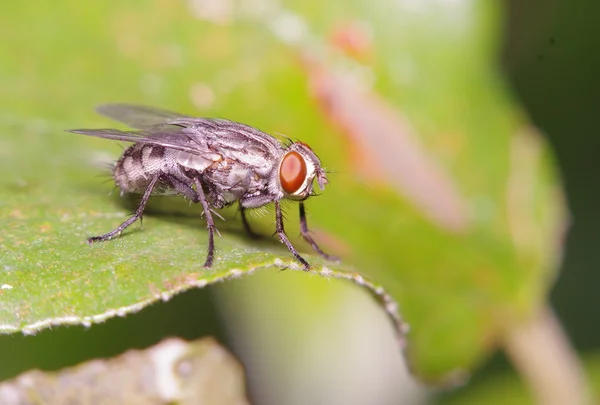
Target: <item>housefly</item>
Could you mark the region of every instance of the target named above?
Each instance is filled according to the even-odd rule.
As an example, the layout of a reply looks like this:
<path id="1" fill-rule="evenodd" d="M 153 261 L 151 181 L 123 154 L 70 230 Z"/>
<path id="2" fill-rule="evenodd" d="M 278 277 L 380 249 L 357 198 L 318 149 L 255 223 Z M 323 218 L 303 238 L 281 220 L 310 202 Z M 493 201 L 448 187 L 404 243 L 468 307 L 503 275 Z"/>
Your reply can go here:
<path id="1" fill-rule="evenodd" d="M 251 126 L 223 119 L 197 118 L 150 107 L 124 104 L 108 104 L 97 107 L 97 112 L 136 129 L 127 131 L 112 129 L 76 129 L 69 132 L 132 143 L 113 167 L 113 177 L 121 192 L 141 194 L 142 198 L 134 214 L 113 230 L 105 234 L 88 238 L 88 243 L 106 241 L 116 236 L 141 217 L 152 194 L 180 195 L 202 206 L 206 218 L 208 233 L 208 249 L 205 267 L 212 267 L 214 251 L 214 234 L 216 230 L 213 218 L 214 209 L 220 209 L 238 202 L 244 227 L 248 233 L 252 233 L 245 210 L 275 203 L 276 232 L 282 242 L 305 269 L 309 268 L 308 262 L 299 254 L 286 235 L 284 229 L 281 201 L 285 199 L 299 201 L 300 233 L 318 254 L 330 260 L 337 260 L 322 251 L 310 235 L 307 225 L 304 201 L 313 194 L 314 178 L 322 191 L 329 182 L 318 158 L 309 146 L 301 142 L 282 143 L 273 137 Z"/>

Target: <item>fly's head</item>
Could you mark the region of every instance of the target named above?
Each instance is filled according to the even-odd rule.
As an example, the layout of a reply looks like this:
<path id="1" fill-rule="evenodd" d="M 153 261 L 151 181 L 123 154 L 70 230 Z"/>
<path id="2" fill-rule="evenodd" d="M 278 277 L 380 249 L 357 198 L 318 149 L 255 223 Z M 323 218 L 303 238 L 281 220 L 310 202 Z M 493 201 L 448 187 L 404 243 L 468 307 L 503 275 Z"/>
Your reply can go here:
<path id="1" fill-rule="evenodd" d="M 280 162 L 277 173 L 278 181 L 281 190 L 286 198 L 299 201 L 304 200 L 313 194 L 313 182 L 315 178 L 321 191 L 328 182 L 325 171 L 321 166 L 320 160 L 318 158 L 309 146 L 301 142 L 295 142 L 290 145 Z"/>

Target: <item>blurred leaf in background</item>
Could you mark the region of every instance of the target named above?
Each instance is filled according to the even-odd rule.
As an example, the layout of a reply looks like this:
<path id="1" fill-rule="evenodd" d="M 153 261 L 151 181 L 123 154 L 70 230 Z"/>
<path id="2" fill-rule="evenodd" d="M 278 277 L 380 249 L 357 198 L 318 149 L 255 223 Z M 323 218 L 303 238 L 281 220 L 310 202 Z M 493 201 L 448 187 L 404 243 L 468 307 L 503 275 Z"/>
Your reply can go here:
<path id="1" fill-rule="evenodd" d="M 187 343 L 173 337 L 143 351 L 131 350 L 114 358 L 103 360 L 94 360 L 56 372 L 30 371 L 13 380 L 0 383 L 0 399 L 4 405 L 88 403 L 135 404 L 171 404 L 176 403 L 182 405 L 204 404 L 225 405 L 243 405 L 248 403 L 245 397 L 243 369 L 233 356 L 210 337 Z"/>

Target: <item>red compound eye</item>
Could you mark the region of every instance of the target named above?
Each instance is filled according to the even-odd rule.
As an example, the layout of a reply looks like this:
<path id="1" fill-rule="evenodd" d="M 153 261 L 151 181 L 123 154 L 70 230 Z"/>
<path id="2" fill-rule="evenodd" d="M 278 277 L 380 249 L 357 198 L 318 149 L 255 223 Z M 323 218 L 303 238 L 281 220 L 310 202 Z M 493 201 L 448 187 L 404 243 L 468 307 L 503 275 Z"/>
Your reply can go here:
<path id="1" fill-rule="evenodd" d="M 279 174 L 281 186 L 286 193 L 291 194 L 295 193 L 302 185 L 306 179 L 307 171 L 306 163 L 302 157 L 298 152 L 293 151 L 286 154 L 283 159 L 280 168 Z"/>

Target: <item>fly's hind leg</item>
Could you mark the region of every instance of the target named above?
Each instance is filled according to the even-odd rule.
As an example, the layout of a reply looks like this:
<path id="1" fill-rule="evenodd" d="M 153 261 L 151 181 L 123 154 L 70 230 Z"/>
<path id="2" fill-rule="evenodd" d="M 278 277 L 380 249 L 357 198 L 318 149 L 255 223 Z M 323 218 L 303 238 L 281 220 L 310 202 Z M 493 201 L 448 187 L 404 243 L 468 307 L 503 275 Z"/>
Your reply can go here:
<path id="1" fill-rule="evenodd" d="M 340 260 L 337 257 L 327 254 L 321 250 L 310 234 L 308 228 L 306 217 L 305 207 L 303 202 L 300 202 L 299 205 L 300 227 L 301 233 L 306 242 L 308 242 L 317 253 L 326 259 L 337 262 Z"/>
<path id="2" fill-rule="evenodd" d="M 90 237 L 86 240 L 90 244 L 97 242 L 109 240 L 123 232 L 126 228 L 136 221 L 136 220 L 141 219 L 144 211 L 155 186 L 158 181 L 160 176 L 157 176 L 152 179 L 147 187 L 137 208 L 134 214 L 129 218 L 113 230 L 103 235 Z"/>

